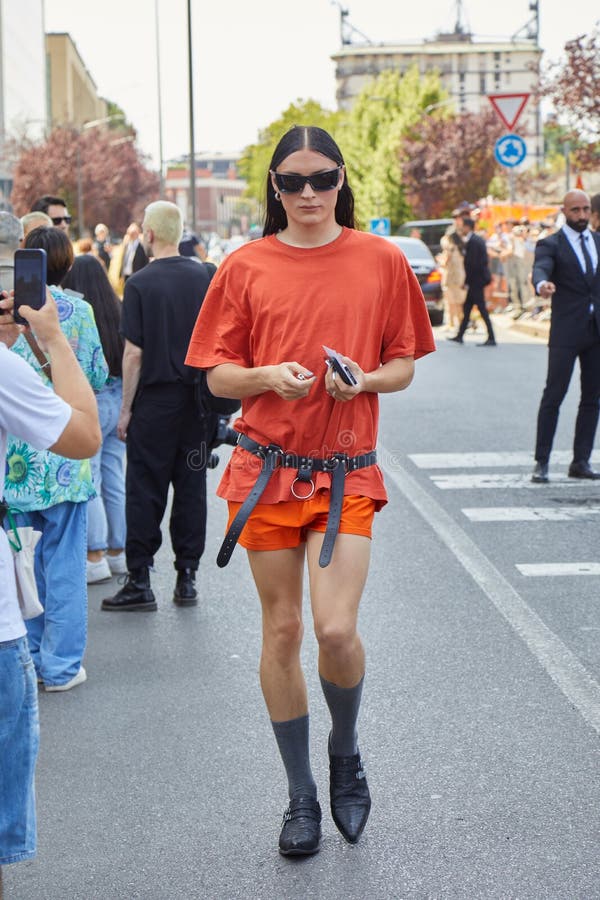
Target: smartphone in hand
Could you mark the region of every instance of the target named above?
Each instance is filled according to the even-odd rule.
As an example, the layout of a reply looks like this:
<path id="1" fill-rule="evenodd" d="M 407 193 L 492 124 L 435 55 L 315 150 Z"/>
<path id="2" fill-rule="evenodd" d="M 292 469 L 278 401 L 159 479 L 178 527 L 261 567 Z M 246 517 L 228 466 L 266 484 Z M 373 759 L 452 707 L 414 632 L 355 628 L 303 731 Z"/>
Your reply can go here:
<path id="1" fill-rule="evenodd" d="M 358 384 L 358 382 L 351 370 L 343 361 L 339 353 L 332 349 L 322 345 L 329 363 L 334 371 L 338 374 L 345 383 L 351 386 Z"/>
<path id="2" fill-rule="evenodd" d="M 46 302 L 47 259 L 45 250 L 41 248 L 17 249 L 14 255 L 14 307 L 13 314 L 14 320 L 17 324 L 28 325 L 27 321 L 19 313 L 19 306 L 27 305 L 34 309 L 40 309 Z"/>

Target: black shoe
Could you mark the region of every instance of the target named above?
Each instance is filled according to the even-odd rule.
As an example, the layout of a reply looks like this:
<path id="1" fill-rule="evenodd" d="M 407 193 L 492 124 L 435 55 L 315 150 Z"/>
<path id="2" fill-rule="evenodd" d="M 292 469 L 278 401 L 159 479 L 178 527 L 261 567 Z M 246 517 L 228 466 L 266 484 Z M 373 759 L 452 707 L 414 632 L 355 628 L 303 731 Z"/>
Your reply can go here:
<path id="1" fill-rule="evenodd" d="M 544 463 L 537 461 L 531 477 L 531 481 L 535 483 L 548 483 L 549 479 L 548 474 L 548 463 Z"/>
<path id="2" fill-rule="evenodd" d="M 347 757 L 330 756 L 330 799 L 332 816 L 338 830 L 349 843 L 357 843 L 368 819 L 371 806 L 371 801 L 365 773 L 360 754 Z"/>
<path id="3" fill-rule="evenodd" d="M 197 593 L 195 585 L 195 571 L 191 569 L 187 568 L 178 571 L 176 584 L 173 597 L 173 602 L 179 606 L 192 606 L 197 605 Z"/>
<path id="4" fill-rule="evenodd" d="M 141 567 L 128 572 L 124 586 L 112 597 L 103 599 L 101 606 L 102 610 L 111 611 L 153 611 L 157 609 L 155 596 L 150 586 L 149 567 Z"/>
<path id="5" fill-rule="evenodd" d="M 305 797 L 301 797 L 291 800 L 284 814 L 282 827 L 279 839 L 279 852 L 283 855 L 311 855 L 319 851 L 321 836 L 321 809 L 317 800 Z"/>
<path id="6" fill-rule="evenodd" d="M 456 336 L 446 338 L 448 341 L 455 342 L 461 344 L 463 343 L 463 338 L 458 335 L 454 335 Z"/>
<path id="7" fill-rule="evenodd" d="M 568 477 L 575 478 L 596 480 L 600 479 L 600 473 L 593 470 L 592 469 L 587 461 L 573 461 L 570 465 L 568 472 Z"/>
<path id="8" fill-rule="evenodd" d="M 476 345 L 480 347 L 491 346 L 497 346 L 497 342 L 493 339 L 492 338 L 489 338 L 484 342 Z"/>

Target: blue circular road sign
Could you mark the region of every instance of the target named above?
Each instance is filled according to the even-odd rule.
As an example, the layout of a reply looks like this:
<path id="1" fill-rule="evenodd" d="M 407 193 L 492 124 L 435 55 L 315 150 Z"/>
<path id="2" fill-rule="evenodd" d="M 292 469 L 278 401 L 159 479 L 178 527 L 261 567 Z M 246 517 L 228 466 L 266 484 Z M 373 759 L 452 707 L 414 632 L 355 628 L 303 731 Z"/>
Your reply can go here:
<path id="1" fill-rule="evenodd" d="M 506 167 L 512 168 L 520 164 L 524 159 L 527 153 L 526 143 L 521 136 L 510 133 L 503 136 L 496 141 L 494 148 L 494 155 L 497 162 Z"/>

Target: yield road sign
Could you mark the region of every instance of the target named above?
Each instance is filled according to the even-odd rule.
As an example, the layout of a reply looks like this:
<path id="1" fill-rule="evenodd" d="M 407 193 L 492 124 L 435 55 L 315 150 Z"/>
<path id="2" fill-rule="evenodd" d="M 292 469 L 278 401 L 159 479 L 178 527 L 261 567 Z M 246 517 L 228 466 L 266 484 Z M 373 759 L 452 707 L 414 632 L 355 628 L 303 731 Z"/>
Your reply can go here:
<path id="1" fill-rule="evenodd" d="M 519 93 L 517 94 L 495 94 L 487 95 L 493 107 L 507 128 L 510 130 L 514 128 L 531 94 L 527 93 Z"/>
<path id="2" fill-rule="evenodd" d="M 527 153 L 526 143 L 521 136 L 511 133 L 504 136 L 497 140 L 494 147 L 494 155 L 497 162 L 506 167 L 512 168 L 520 164 L 524 159 Z"/>

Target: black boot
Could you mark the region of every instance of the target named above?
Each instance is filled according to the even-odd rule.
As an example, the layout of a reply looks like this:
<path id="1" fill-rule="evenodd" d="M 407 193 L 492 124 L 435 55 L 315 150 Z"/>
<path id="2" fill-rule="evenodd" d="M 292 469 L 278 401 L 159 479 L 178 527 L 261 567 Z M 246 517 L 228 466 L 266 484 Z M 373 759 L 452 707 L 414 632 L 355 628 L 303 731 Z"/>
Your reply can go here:
<path id="1" fill-rule="evenodd" d="M 197 593 L 195 585 L 195 571 L 189 568 L 178 570 L 176 585 L 173 597 L 173 602 L 179 606 L 192 606 L 197 605 Z"/>
<path id="2" fill-rule="evenodd" d="M 349 757 L 330 756 L 330 800 L 332 816 L 336 826 L 346 840 L 351 843 L 357 843 L 369 817 L 371 805 L 370 795 L 360 753 Z"/>
<path id="3" fill-rule="evenodd" d="M 141 567 L 129 571 L 124 585 L 114 597 L 106 598 L 102 601 L 101 608 L 107 611 L 153 611 L 157 609 L 155 597 L 150 585 L 149 567 Z"/>

